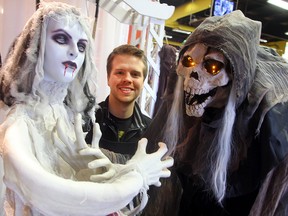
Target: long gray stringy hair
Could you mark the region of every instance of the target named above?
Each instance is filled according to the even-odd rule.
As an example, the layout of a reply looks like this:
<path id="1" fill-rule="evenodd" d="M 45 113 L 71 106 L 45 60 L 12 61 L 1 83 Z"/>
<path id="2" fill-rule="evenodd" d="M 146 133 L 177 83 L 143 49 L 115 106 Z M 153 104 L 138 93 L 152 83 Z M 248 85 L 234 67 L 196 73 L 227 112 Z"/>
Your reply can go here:
<path id="1" fill-rule="evenodd" d="M 207 149 L 207 154 L 205 160 L 202 164 L 207 163 L 205 166 L 210 168 L 208 176 L 202 176 L 203 180 L 205 177 L 219 202 L 224 198 L 225 194 L 226 185 L 227 169 L 231 155 L 231 146 L 233 130 L 233 126 L 235 121 L 236 99 L 235 88 L 232 84 L 232 88 L 229 97 L 227 105 L 225 108 L 223 119 L 223 124 L 221 124 L 210 146 L 210 149 Z M 175 152 L 179 141 L 183 135 L 183 131 L 185 131 L 184 126 L 183 102 L 184 98 L 183 89 L 183 83 L 184 81 L 182 77 L 179 77 L 176 88 L 174 94 L 174 98 L 171 110 L 169 113 L 165 130 L 164 134 L 164 142 L 168 143 L 173 147 L 168 149 L 175 154 Z M 186 137 L 187 141 L 184 145 L 193 145 L 193 143 L 189 143 L 189 137 Z"/>
<path id="2" fill-rule="evenodd" d="M 198 43 L 202 43 L 209 47 L 212 47 L 221 51 L 228 60 L 231 65 L 232 79 L 230 91 L 228 100 L 223 112 L 223 116 L 217 124 L 215 131 L 211 132 L 205 129 L 204 125 L 201 125 L 201 118 L 192 118 L 185 115 L 184 111 L 183 78 L 179 77 L 174 93 L 174 99 L 163 131 L 163 141 L 167 143 L 171 154 L 178 155 L 181 162 L 188 162 L 192 171 L 191 175 L 197 175 L 205 183 L 206 189 L 212 191 L 217 200 L 221 203 L 225 195 L 227 183 L 227 174 L 232 166 L 237 166 L 237 163 L 246 156 L 249 145 L 249 140 L 254 138 L 258 133 L 266 113 L 277 103 L 288 101 L 288 80 L 287 63 L 278 55 L 270 49 L 259 46 L 259 42 L 261 31 L 261 23 L 245 17 L 241 11 L 235 11 L 230 14 L 220 17 L 210 17 L 204 20 L 187 39 L 179 54 L 179 60 L 188 47 Z M 247 131 L 252 116 L 256 122 L 256 127 L 251 131 Z M 188 129 L 184 121 L 191 121 Z M 198 136 L 201 131 L 201 137 Z"/>

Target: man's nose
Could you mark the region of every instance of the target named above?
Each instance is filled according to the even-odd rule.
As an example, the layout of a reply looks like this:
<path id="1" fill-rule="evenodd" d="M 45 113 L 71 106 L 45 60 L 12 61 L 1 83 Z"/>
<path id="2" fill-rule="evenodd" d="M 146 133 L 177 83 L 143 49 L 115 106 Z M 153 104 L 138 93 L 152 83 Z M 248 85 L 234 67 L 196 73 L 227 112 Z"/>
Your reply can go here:
<path id="1" fill-rule="evenodd" d="M 123 80 L 126 82 L 132 82 L 132 78 L 131 74 L 127 72 L 128 73 L 125 73 Z"/>

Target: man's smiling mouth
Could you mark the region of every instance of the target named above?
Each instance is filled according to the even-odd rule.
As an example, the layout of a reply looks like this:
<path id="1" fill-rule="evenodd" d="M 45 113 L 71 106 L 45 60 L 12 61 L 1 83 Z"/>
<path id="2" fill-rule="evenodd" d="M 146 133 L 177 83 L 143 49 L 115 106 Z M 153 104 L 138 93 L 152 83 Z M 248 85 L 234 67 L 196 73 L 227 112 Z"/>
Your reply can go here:
<path id="1" fill-rule="evenodd" d="M 118 88 L 123 92 L 125 93 L 129 93 L 133 91 L 132 90 L 131 88 L 123 87 Z"/>

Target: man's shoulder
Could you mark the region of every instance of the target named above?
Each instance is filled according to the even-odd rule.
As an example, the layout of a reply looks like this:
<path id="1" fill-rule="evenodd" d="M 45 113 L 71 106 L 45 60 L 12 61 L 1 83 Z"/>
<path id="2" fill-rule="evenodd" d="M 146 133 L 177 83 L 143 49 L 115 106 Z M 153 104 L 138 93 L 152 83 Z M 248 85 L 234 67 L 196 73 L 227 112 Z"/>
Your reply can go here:
<path id="1" fill-rule="evenodd" d="M 141 118 L 143 122 L 146 126 L 149 126 L 152 121 L 152 119 L 141 111 L 141 109 L 138 103 L 136 102 L 135 104 L 134 115 L 138 116 L 137 115 L 141 116 Z"/>
<path id="2" fill-rule="evenodd" d="M 150 124 L 151 124 L 152 120 L 150 117 L 145 114 L 141 112 L 137 115 L 140 115 L 141 117 L 141 121 L 143 126 L 147 128 Z"/>
<path id="3" fill-rule="evenodd" d="M 95 114 L 96 118 L 96 122 L 100 123 L 101 122 L 107 117 L 107 111 L 108 109 L 106 101 L 101 101 L 103 102 L 98 103 L 98 108 L 96 110 Z"/>
<path id="4" fill-rule="evenodd" d="M 145 124 L 149 126 L 152 121 L 152 119 L 148 116 L 142 113 L 142 118 Z"/>
<path id="5" fill-rule="evenodd" d="M 98 103 L 99 108 L 102 108 L 107 106 L 106 103 L 106 101 L 101 101 L 103 102 Z"/>

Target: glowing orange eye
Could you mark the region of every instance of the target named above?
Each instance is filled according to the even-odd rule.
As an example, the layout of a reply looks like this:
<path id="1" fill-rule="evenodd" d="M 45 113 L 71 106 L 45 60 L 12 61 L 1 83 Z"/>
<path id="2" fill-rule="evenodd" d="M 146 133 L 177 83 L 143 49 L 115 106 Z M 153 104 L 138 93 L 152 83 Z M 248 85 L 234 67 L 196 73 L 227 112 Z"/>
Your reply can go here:
<path id="1" fill-rule="evenodd" d="M 213 59 L 207 59 L 209 60 L 205 60 L 204 64 L 203 64 L 207 72 L 213 75 L 217 75 L 221 70 L 224 66 L 225 65 L 221 62 Z"/>
<path id="2" fill-rule="evenodd" d="M 181 62 L 184 67 L 191 67 L 195 66 L 195 62 L 193 61 L 192 57 L 191 57 L 188 55 L 187 55 L 183 57 Z"/>

